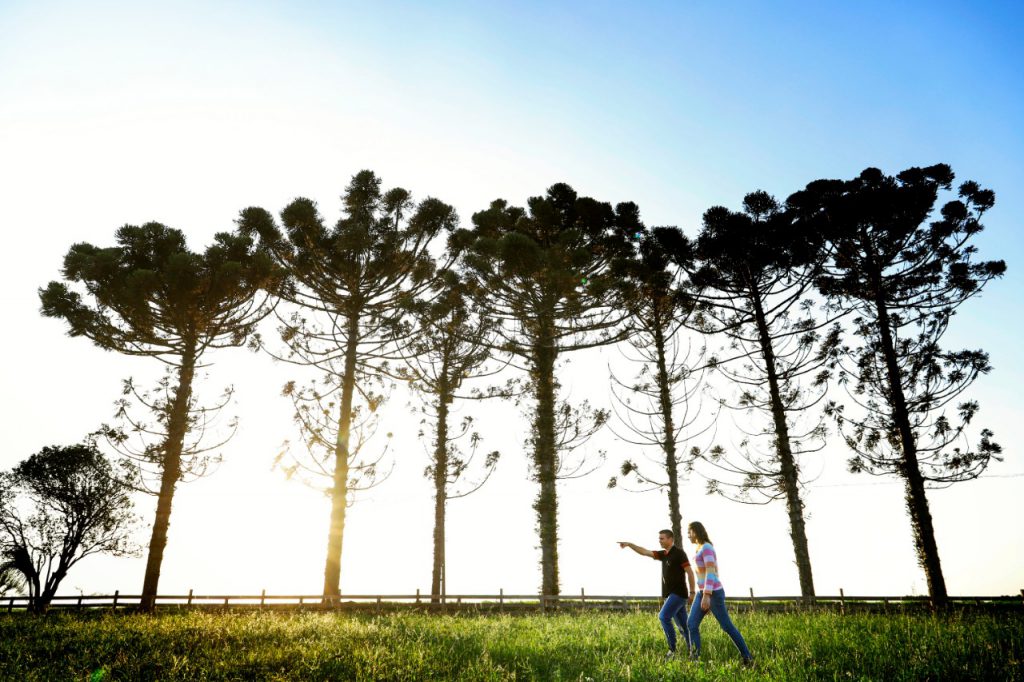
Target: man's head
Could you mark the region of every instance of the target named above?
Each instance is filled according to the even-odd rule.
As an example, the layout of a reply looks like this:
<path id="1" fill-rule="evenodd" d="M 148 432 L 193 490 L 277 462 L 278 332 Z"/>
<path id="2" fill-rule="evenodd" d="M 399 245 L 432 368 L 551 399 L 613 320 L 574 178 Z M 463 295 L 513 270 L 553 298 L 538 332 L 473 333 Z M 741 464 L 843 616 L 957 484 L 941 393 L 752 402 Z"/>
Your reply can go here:
<path id="1" fill-rule="evenodd" d="M 664 529 L 659 532 L 659 543 L 663 550 L 669 549 L 674 543 L 674 533 L 670 530 Z"/>

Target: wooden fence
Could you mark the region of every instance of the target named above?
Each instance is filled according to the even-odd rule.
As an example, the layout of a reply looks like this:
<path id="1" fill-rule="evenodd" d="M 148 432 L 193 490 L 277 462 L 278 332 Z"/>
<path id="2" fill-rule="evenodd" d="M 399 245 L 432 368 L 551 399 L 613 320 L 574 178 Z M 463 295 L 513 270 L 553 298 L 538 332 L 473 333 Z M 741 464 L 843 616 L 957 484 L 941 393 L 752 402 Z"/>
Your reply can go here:
<path id="1" fill-rule="evenodd" d="M 458 609 L 516 610 L 577 608 L 615 610 L 653 610 L 660 607 L 660 596 L 587 595 L 582 588 L 579 594 L 544 595 L 532 594 L 505 594 L 503 589 L 496 595 L 434 595 L 417 593 L 409 595 L 267 595 L 265 589 L 258 595 L 220 595 L 195 594 L 192 589 L 185 595 L 159 595 L 154 599 L 159 610 L 199 608 L 356 609 L 391 609 L 407 607 Z M 844 613 L 848 610 L 872 610 L 894 608 L 929 608 L 932 604 L 929 596 L 847 596 L 841 588 L 838 596 L 817 596 L 811 599 L 795 596 L 755 596 L 751 588 L 749 596 L 727 597 L 727 602 L 740 610 L 796 610 L 808 608 L 834 609 Z M 57 595 L 50 604 L 50 609 L 133 609 L 138 607 L 142 595 L 123 595 L 118 590 L 112 595 Z M 980 606 L 1024 608 L 1024 588 L 1018 596 L 950 596 L 947 601 L 954 607 Z M 0 609 L 9 612 L 26 609 L 29 603 L 28 596 L 6 596 L 0 599 Z"/>

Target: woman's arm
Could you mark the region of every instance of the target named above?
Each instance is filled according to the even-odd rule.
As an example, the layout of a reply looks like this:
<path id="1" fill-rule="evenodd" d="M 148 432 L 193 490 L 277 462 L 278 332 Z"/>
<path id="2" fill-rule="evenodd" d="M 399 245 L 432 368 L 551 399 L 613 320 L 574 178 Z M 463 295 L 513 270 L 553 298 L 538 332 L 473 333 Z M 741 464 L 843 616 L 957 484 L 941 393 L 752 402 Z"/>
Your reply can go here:
<path id="1" fill-rule="evenodd" d="M 714 589 L 714 584 L 718 583 L 717 570 L 717 559 L 713 547 L 709 544 L 705 544 L 701 549 L 702 558 L 704 565 L 704 579 L 703 596 L 701 602 L 701 610 L 705 613 L 709 611 L 711 606 L 710 599 Z"/>
<path id="2" fill-rule="evenodd" d="M 714 589 L 713 585 L 719 582 L 717 574 L 717 561 L 713 549 L 709 550 L 704 550 L 704 566 L 705 572 L 704 593 L 710 595 Z"/>

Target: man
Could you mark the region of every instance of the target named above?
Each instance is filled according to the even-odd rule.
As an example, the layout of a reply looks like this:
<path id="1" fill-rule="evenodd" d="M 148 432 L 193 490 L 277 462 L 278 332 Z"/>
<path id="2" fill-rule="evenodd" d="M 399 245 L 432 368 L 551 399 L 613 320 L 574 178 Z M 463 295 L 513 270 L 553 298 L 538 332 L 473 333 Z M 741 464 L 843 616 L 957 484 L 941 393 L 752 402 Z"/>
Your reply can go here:
<path id="1" fill-rule="evenodd" d="M 686 624 L 686 617 L 691 599 L 689 595 L 695 594 L 695 580 L 693 571 L 684 551 L 675 545 L 673 531 L 665 529 L 660 531 L 658 540 L 662 550 L 648 550 L 629 542 L 619 541 L 620 548 L 628 547 L 638 554 L 650 557 L 662 563 L 662 597 L 664 601 L 659 618 L 666 637 L 669 649 L 666 659 L 671 659 L 675 656 L 677 640 L 673 620 L 677 624 L 689 649 L 690 639 Z"/>

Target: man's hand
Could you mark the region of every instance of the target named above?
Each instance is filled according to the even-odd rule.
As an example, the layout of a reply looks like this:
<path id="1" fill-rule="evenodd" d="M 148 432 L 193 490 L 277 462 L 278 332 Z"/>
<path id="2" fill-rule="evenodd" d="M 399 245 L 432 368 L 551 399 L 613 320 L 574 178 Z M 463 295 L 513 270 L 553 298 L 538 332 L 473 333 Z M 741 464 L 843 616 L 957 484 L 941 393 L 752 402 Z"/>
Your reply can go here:
<path id="1" fill-rule="evenodd" d="M 618 541 L 620 548 L 626 548 L 630 543 L 622 541 Z"/>

